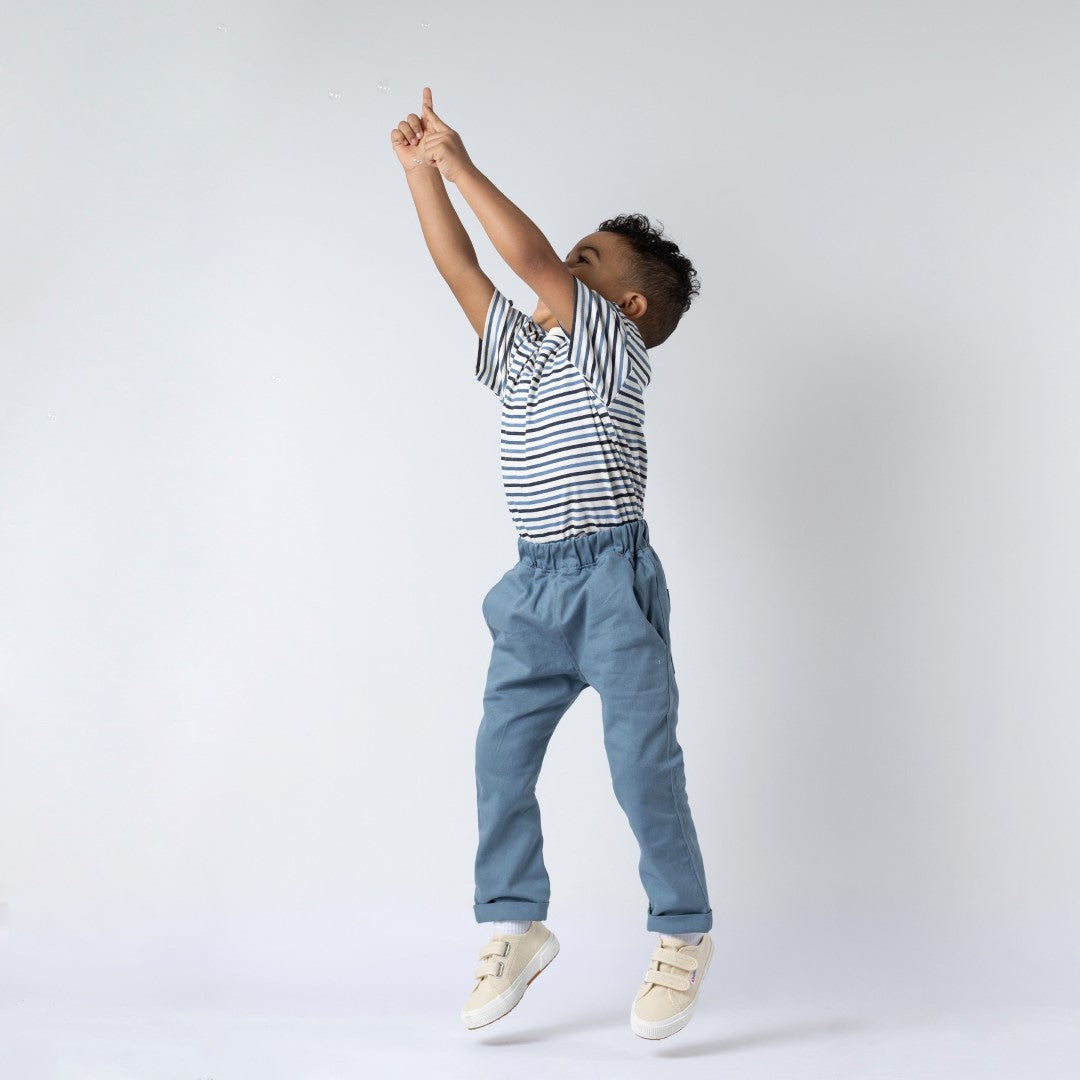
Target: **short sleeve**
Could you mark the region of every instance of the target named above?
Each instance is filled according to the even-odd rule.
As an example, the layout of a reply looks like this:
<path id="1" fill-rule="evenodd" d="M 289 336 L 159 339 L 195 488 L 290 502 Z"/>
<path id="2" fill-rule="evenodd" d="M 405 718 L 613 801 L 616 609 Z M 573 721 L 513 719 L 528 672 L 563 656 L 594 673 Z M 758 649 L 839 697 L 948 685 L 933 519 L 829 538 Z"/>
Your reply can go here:
<path id="1" fill-rule="evenodd" d="M 573 322 L 570 332 L 569 360 L 581 373 L 603 402 L 610 404 L 632 377 L 642 391 L 648 383 L 651 373 L 648 353 L 638 328 L 616 305 L 575 277 L 575 298 Z"/>
<path id="2" fill-rule="evenodd" d="M 510 367 L 510 360 L 519 341 L 526 332 L 531 321 L 526 314 L 513 306 L 512 302 L 496 286 L 487 311 L 483 335 L 478 342 L 475 370 L 476 378 L 501 398 L 506 384 Z"/>

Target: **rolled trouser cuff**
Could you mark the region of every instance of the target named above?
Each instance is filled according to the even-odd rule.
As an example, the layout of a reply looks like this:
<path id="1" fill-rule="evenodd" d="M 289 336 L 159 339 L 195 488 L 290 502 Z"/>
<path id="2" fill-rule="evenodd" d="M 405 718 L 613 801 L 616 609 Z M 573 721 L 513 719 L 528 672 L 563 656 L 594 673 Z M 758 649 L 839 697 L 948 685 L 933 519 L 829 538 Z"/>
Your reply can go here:
<path id="1" fill-rule="evenodd" d="M 679 934 L 698 933 L 704 933 L 710 930 L 713 922 L 711 908 L 707 913 L 664 915 L 649 915 L 647 919 L 647 929 L 654 932 Z"/>
<path id="2" fill-rule="evenodd" d="M 511 900 L 503 900 L 480 904 L 474 904 L 474 911 L 477 922 L 522 920 L 523 921 L 544 921 L 547 917 L 549 903 Z"/>

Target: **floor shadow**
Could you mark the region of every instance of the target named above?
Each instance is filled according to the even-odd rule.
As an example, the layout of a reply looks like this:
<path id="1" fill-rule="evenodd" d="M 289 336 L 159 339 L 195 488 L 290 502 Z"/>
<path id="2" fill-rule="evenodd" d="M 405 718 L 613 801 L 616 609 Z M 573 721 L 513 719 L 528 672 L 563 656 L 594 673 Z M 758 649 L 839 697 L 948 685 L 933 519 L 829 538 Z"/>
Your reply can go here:
<path id="1" fill-rule="evenodd" d="M 496 1034 L 478 1039 L 481 1044 L 492 1046 L 512 1046 L 544 1041 L 554 1036 L 569 1034 L 606 1027 L 619 1025 L 625 1023 L 625 1016 L 611 1012 L 604 1012 L 560 1022 L 503 1034 Z"/>
<path id="2" fill-rule="evenodd" d="M 672 1058 L 685 1058 L 718 1054 L 757 1047 L 806 1041 L 810 1039 L 845 1034 L 860 1033 L 875 1025 L 859 1018 L 838 1018 L 831 1020 L 812 1021 L 800 1024 L 792 1024 L 700 1042 L 681 1042 L 671 1046 L 661 1046 L 657 1056 Z"/>

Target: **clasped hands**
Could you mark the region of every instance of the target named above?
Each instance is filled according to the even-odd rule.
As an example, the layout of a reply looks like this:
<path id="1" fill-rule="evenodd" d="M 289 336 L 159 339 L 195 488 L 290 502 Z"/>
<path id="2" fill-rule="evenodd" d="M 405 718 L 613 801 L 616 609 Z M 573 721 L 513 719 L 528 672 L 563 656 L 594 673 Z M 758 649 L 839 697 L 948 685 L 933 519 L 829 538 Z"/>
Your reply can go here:
<path id="1" fill-rule="evenodd" d="M 427 166 L 435 166 L 447 181 L 455 182 L 464 170 L 472 167 L 472 163 L 457 132 L 439 118 L 432 108 L 432 96 L 430 87 L 424 87 L 421 115 L 412 112 L 391 131 L 392 145 L 406 173 Z"/>

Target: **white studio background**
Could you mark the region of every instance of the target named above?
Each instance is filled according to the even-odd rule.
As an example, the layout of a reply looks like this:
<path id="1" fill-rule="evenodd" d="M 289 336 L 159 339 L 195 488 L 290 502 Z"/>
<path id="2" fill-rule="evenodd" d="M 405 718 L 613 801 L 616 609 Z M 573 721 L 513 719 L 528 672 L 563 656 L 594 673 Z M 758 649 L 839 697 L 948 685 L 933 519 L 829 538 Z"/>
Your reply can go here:
<path id="1" fill-rule="evenodd" d="M 749 986 L 853 978 L 864 994 L 888 982 L 1074 1002 L 1080 957 L 1077 769 L 1080 764 L 1079 375 L 1080 10 L 1070 2 L 545 4 L 111 3 L 9 4 L 0 17 L 0 113 L 3 133 L 0 370 L 0 875 L 7 1002 L 71 993 L 204 1003 L 256 993 L 364 995 L 377 949 L 424 950 L 410 930 L 430 926 L 454 959 L 452 1021 L 483 938 L 471 912 L 475 819 L 472 755 L 490 644 L 480 600 L 518 556 L 498 473 L 498 401 L 473 378 L 477 338 L 429 258 L 389 133 L 432 86 L 436 111 L 459 131 L 475 163 L 565 251 L 608 216 L 638 210 L 660 221 L 700 271 L 702 290 L 673 339 L 656 350 L 648 406 L 650 532 L 668 573 L 688 789 L 706 861 L 718 946 Z M 609 785 L 596 694 L 587 690 L 556 732 L 540 782 L 555 926 L 613 927 L 629 944 L 635 974 L 648 950 L 635 843 Z M 485 271 L 526 312 L 535 304 L 452 189 Z"/>

